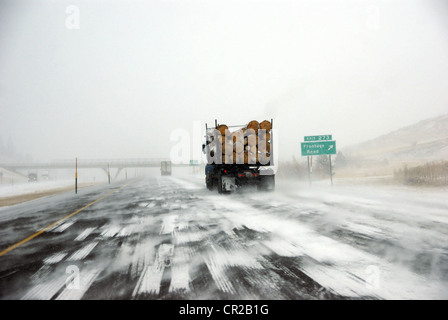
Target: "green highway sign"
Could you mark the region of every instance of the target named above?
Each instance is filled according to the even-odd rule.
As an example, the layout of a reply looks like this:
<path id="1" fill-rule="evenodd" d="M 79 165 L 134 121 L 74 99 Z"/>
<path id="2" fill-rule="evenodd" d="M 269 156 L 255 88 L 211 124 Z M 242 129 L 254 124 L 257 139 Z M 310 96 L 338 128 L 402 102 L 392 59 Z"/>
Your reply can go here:
<path id="1" fill-rule="evenodd" d="M 304 139 L 306 141 L 319 141 L 328 140 L 332 140 L 332 135 L 319 135 L 315 136 L 305 136 Z"/>
<path id="2" fill-rule="evenodd" d="M 301 150 L 302 156 L 324 155 L 327 155 L 336 154 L 336 141 L 317 141 L 315 142 L 305 142 L 301 143 Z"/>
<path id="3" fill-rule="evenodd" d="M 198 166 L 199 165 L 199 161 L 197 160 L 190 160 L 190 166 Z"/>

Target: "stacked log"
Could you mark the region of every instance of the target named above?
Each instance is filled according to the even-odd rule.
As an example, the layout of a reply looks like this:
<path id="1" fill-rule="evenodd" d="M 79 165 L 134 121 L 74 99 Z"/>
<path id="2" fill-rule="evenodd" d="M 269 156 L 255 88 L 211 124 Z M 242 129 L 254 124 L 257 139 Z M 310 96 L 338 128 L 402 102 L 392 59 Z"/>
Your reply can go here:
<path id="1" fill-rule="evenodd" d="M 258 121 L 254 120 L 253 120 L 249 122 L 246 128 L 249 130 L 251 129 L 256 133 L 254 134 L 258 134 L 258 130 L 260 127 L 260 125 Z"/>
<path id="2" fill-rule="evenodd" d="M 224 140 L 221 146 L 222 146 L 222 154 L 231 155 L 233 152 L 233 144 L 230 143 L 229 140 Z"/>
<path id="3" fill-rule="evenodd" d="M 225 136 L 226 134 L 226 130 L 228 130 L 228 126 L 224 125 L 219 125 L 217 128 L 218 131 L 220 132 L 221 136 Z"/>
<path id="4" fill-rule="evenodd" d="M 235 154 L 242 154 L 240 153 L 244 152 L 244 151 L 245 145 L 244 147 L 244 142 L 242 142 L 238 141 L 233 144 L 233 150 Z"/>
<path id="5" fill-rule="evenodd" d="M 231 134 L 232 135 L 232 139 L 233 143 L 244 141 L 244 139 L 245 129 L 244 131 L 241 129 L 236 131 Z"/>
<path id="6" fill-rule="evenodd" d="M 272 128 L 272 123 L 267 120 L 265 120 L 260 123 L 259 128 L 266 131 L 267 132 L 269 132 Z"/>
<path id="7" fill-rule="evenodd" d="M 260 151 L 262 153 L 270 153 L 270 142 L 265 140 L 260 140 L 258 146 L 258 151 Z"/>
<path id="8" fill-rule="evenodd" d="M 231 133 L 227 125 L 220 125 L 216 128 L 219 132 L 217 139 L 222 151 L 222 162 L 226 164 L 258 164 L 256 163 L 266 164 L 270 162 L 271 142 L 271 132 L 272 126 L 271 122 L 265 120 L 260 123 L 255 120 L 253 120 L 248 123 L 246 127 Z"/>
<path id="9" fill-rule="evenodd" d="M 270 153 L 260 153 L 259 158 L 259 162 L 262 164 L 268 164 L 270 161 Z"/>
<path id="10" fill-rule="evenodd" d="M 271 142 L 271 134 L 272 124 L 269 120 L 265 120 L 260 123 L 259 138 L 258 148 L 260 157 L 259 158 L 259 162 L 263 164 L 266 164 L 270 162 Z"/>
<path id="11" fill-rule="evenodd" d="M 248 133 L 245 140 L 245 145 L 254 146 L 258 145 L 258 135 L 254 134 L 251 134 L 248 130 Z"/>
<path id="12" fill-rule="evenodd" d="M 271 139 L 271 135 L 270 132 L 268 132 L 264 130 L 260 130 L 258 135 L 259 139 L 269 141 Z"/>

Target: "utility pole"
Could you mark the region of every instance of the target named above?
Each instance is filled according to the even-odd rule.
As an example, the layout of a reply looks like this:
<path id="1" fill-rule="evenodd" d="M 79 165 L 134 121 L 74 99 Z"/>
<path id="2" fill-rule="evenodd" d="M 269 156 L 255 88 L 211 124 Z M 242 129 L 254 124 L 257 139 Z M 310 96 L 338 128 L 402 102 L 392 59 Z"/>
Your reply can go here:
<path id="1" fill-rule="evenodd" d="M 75 194 L 77 194 L 77 156 L 75 159 Z"/>
<path id="2" fill-rule="evenodd" d="M 108 182 L 110 185 L 110 168 L 108 163 Z"/>

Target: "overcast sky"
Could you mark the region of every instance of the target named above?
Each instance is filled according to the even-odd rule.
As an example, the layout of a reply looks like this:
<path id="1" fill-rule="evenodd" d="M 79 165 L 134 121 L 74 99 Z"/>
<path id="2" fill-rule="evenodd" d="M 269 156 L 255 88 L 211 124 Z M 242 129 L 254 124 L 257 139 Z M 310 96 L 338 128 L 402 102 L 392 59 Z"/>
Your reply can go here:
<path id="1" fill-rule="evenodd" d="M 280 158 L 289 160 L 294 155 L 300 158 L 300 143 L 305 135 L 332 134 L 339 148 L 370 139 L 407 125 L 448 112 L 448 2 L 444 0 L 363 1 L 237 0 L 163 0 L 159 1 L 89 0 L 0 0 L 0 136 L 5 144 L 10 136 L 18 152 L 31 154 L 35 160 L 82 158 L 112 158 L 167 157 L 175 143 L 169 140 L 174 129 L 182 128 L 192 132 L 194 121 L 237 124 L 273 118 L 278 131 Z M 79 25 L 75 18 L 79 9 Z"/>

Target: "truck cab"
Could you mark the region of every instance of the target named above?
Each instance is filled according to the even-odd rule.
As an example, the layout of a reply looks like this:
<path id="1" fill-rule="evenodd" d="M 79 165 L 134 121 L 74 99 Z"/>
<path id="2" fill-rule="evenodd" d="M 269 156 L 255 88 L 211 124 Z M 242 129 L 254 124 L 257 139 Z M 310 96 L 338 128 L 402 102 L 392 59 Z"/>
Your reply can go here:
<path id="1" fill-rule="evenodd" d="M 161 175 L 164 176 L 170 176 L 172 171 L 171 168 L 171 161 L 162 161 L 160 171 L 161 169 Z"/>

